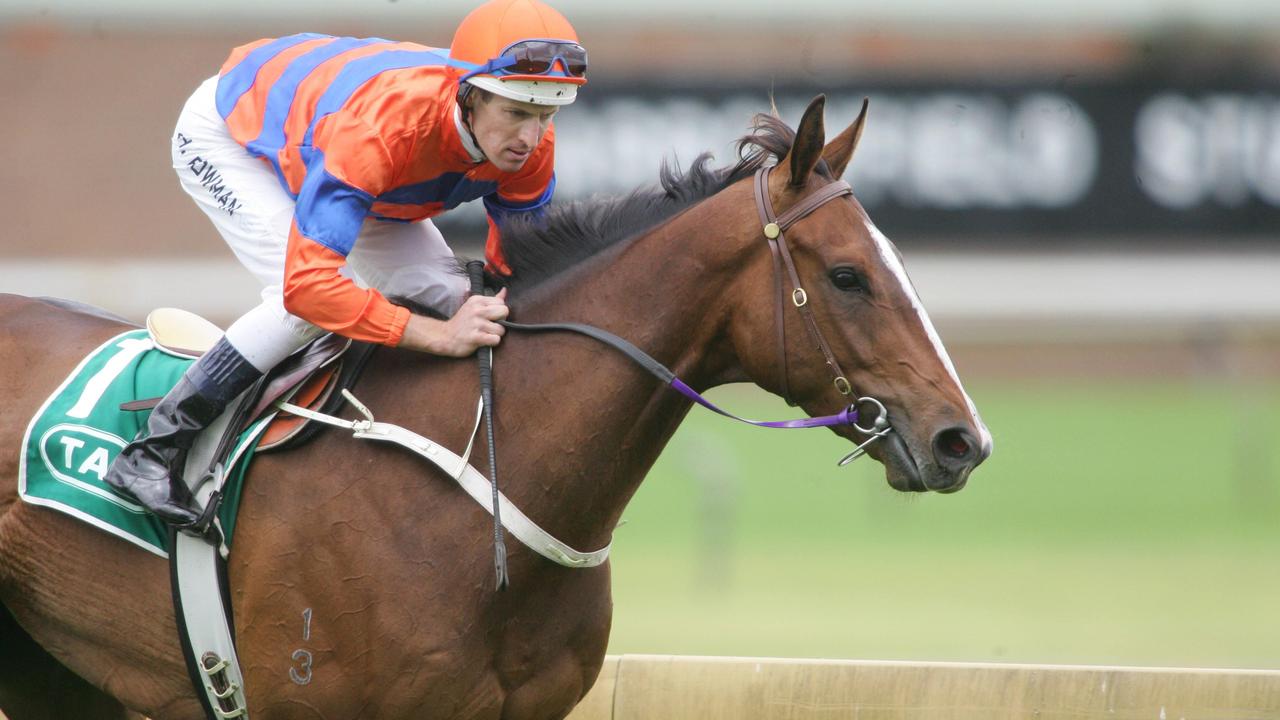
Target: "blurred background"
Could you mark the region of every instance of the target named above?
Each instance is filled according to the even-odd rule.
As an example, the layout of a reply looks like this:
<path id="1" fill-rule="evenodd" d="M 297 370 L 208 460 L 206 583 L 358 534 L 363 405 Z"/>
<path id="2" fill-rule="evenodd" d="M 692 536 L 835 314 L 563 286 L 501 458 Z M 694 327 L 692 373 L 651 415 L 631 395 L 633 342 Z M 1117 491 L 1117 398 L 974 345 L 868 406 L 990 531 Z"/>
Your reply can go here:
<path id="1" fill-rule="evenodd" d="M 653 184 L 664 157 L 686 164 L 706 149 L 727 165 L 752 113 L 776 106 L 792 125 L 815 93 L 826 92 L 831 133 L 851 122 L 864 95 L 872 98 L 868 126 L 847 177 L 879 226 L 904 252 L 908 268 L 993 436 L 996 452 L 957 496 L 910 497 L 893 492 L 870 460 L 837 470 L 847 446 L 825 431 L 764 431 L 693 412 L 630 507 L 615 540 L 613 652 L 1280 668 L 1280 71 L 1280 4 L 1267 0 L 1085 0 L 1052 4 L 918 0 L 871 4 L 830 0 L 613 3 L 561 0 L 591 54 L 590 85 L 557 119 L 559 200 Z M 396 38 L 445 47 L 471 3 L 456 0 L 200 1 L 0 0 L 0 291 L 77 298 L 138 320 L 154 305 L 179 305 L 226 323 L 255 303 L 257 289 L 173 178 L 167 137 L 186 97 L 239 43 L 302 31 Z M 748 416 L 777 418 L 793 411 L 752 387 L 720 388 L 712 398 Z M 477 204 L 438 221 L 459 252 L 478 257 L 483 219 Z"/>

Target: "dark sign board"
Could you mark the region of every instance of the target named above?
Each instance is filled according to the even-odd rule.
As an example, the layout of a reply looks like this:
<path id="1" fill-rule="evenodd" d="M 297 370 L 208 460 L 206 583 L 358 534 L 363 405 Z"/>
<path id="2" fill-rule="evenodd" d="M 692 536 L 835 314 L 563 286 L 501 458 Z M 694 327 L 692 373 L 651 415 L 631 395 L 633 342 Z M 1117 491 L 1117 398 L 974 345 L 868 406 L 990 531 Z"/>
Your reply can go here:
<path id="1" fill-rule="evenodd" d="M 1148 76 L 1078 82 L 1068 77 L 1053 83 L 853 84 L 846 87 L 809 87 L 775 80 L 773 96 L 782 118 L 794 125 L 807 102 L 821 91 L 828 96 L 826 120 L 830 137 L 852 121 L 864 95 L 872 99 L 867 129 L 847 176 L 875 222 L 901 242 L 977 238 L 991 242 L 1116 238 L 1130 244 L 1158 243 L 1181 237 L 1204 241 L 1236 237 L 1264 245 L 1280 245 L 1280 86 L 1265 81 L 1175 82 Z M 752 114 L 769 108 L 769 87 L 683 87 L 676 89 L 622 87 L 593 81 L 557 119 L 557 200 L 618 193 L 654 183 L 663 158 L 687 165 L 700 151 L 711 150 L 722 166 L 736 159 L 731 142 L 744 133 Z M 441 220 L 466 232 L 480 225 L 478 207 Z"/>

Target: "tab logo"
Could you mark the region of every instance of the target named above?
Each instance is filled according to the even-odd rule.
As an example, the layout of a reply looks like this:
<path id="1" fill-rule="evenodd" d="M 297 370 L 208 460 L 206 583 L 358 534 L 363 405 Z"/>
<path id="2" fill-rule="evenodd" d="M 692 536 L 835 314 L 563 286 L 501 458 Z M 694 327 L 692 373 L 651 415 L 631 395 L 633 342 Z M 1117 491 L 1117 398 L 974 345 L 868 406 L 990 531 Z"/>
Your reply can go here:
<path id="1" fill-rule="evenodd" d="M 45 432 L 39 443 L 39 451 L 45 467 L 54 478 L 81 491 L 93 494 L 130 512 L 143 513 L 143 508 L 135 503 L 125 499 L 103 481 L 111 463 L 127 443 L 116 435 L 91 427 L 66 423 L 55 425 Z"/>

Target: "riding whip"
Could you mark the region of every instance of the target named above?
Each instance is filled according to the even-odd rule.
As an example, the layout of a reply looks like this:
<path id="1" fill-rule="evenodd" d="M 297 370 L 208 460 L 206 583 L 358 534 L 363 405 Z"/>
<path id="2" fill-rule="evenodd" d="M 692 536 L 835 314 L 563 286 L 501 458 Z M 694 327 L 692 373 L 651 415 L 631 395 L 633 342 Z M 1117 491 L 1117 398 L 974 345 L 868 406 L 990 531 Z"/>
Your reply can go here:
<path id="1" fill-rule="evenodd" d="M 478 349 L 477 356 L 479 371 L 480 386 L 485 418 L 494 521 L 494 540 L 496 589 L 503 590 L 509 585 L 507 558 L 499 505 L 499 492 L 497 472 L 493 412 L 492 347 L 485 346 Z M 484 262 L 473 259 L 466 264 L 473 295 L 488 294 L 484 285 Z"/>

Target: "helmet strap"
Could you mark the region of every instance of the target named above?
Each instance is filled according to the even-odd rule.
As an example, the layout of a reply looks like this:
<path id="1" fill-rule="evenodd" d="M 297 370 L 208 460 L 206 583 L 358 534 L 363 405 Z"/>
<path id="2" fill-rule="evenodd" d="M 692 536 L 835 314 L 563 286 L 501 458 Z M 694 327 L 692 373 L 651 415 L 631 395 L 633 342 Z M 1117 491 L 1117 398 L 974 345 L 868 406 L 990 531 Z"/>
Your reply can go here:
<path id="1" fill-rule="evenodd" d="M 475 135 L 472 126 L 472 104 L 479 101 L 479 97 L 476 93 L 477 88 L 466 83 L 460 83 L 457 99 L 459 108 L 462 126 L 469 136 L 472 143 L 484 159 L 484 161 L 489 161 Z"/>

